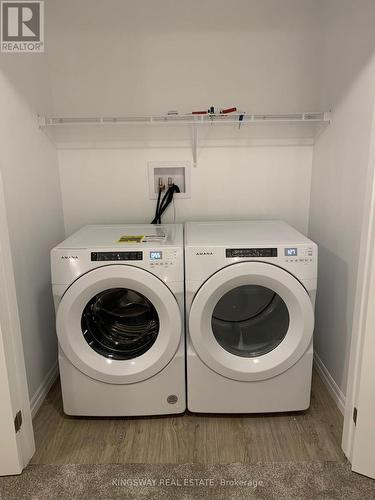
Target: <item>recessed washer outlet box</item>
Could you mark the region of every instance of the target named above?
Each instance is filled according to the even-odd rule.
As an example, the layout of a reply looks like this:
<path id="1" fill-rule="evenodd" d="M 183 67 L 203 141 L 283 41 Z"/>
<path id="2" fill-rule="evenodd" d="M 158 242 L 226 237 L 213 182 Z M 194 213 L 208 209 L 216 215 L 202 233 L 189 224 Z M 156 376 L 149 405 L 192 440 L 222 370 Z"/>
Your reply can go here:
<path id="1" fill-rule="evenodd" d="M 174 197 L 177 199 L 180 198 L 191 198 L 191 166 L 190 162 L 163 162 L 149 162 L 148 165 L 149 191 L 149 199 L 157 199 L 159 190 L 159 179 L 161 178 L 165 186 L 163 193 L 168 189 L 168 179 L 171 178 L 173 183 L 177 185 L 180 189 L 180 193 L 175 193 Z"/>

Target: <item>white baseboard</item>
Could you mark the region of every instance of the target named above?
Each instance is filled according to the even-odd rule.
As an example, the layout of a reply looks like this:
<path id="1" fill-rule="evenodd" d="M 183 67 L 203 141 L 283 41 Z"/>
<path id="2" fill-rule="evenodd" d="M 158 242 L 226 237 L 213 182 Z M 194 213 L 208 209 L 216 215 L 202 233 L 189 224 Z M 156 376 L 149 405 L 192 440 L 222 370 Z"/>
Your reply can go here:
<path id="1" fill-rule="evenodd" d="M 332 376 L 325 365 L 321 359 L 318 354 L 314 353 L 314 365 L 322 380 L 343 416 L 345 411 L 346 398 L 344 394 L 336 383 Z"/>
<path id="2" fill-rule="evenodd" d="M 344 416 L 345 409 L 346 397 L 334 380 L 330 373 L 317 353 L 314 353 L 314 365 L 321 378 L 339 409 Z M 34 417 L 39 409 L 58 375 L 58 363 L 56 361 L 32 397 L 30 402 L 32 419 Z"/>
<path id="3" fill-rule="evenodd" d="M 31 413 L 33 419 L 41 406 L 51 387 L 55 381 L 58 375 L 58 362 L 56 362 L 51 368 L 40 385 L 31 398 L 30 403 Z"/>

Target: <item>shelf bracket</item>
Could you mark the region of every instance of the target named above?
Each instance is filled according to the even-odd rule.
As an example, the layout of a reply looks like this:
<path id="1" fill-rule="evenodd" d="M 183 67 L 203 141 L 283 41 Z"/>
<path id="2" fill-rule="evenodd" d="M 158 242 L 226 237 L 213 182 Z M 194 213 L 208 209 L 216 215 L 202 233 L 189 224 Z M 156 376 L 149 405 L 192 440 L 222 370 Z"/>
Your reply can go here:
<path id="1" fill-rule="evenodd" d="M 46 128 L 47 126 L 47 118 L 43 116 L 39 115 L 37 115 L 38 125 L 41 130 Z"/>
<path id="2" fill-rule="evenodd" d="M 198 131 L 196 126 L 193 126 L 192 129 L 192 148 L 193 166 L 196 167 L 197 167 L 197 157 L 198 137 Z"/>
<path id="3" fill-rule="evenodd" d="M 325 112 L 323 113 L 324 117 L 324 121 L 328 123 L 329 124 L 331 123 L 332 117 L 332 112 L 331 110 L 327 112 Z"/>

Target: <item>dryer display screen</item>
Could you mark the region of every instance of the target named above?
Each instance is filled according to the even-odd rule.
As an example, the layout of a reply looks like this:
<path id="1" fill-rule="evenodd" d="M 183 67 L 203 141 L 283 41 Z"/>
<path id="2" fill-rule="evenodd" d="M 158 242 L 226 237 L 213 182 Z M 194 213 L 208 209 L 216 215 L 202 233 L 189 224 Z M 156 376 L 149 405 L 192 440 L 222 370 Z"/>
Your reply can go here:
<path id="1" fill-rule="evenodd" d="M 241 258 L 256 257 L 277 257 L 277 248 L 237 248 L 235 249 L 226 249 L 226 257 L 228 258 L 243 257 Z"/>
<path id="2" fill-rule="evenodd" d="M 120 252 L 91 252 L 91 261 L 116 261 L 143 260 L 143 252 L 139 251 L 135 251 L 127 252 L 122 251 Z"/>
<path id="3" fill-rule="evenodd" d="M 285 256 L 291 257 L 299 255 L 298 254 L 298 249 L 296 248 L 285 248 Z"/>

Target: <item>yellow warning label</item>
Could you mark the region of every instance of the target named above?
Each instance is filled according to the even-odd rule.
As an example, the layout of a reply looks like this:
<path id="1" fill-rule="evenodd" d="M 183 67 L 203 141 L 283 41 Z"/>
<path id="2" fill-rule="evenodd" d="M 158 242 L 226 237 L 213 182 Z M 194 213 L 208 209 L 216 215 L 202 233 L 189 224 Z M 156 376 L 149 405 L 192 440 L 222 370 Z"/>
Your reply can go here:
<path id="1" fill-rule="evenodd" d="M 143 240 L 144 236 L 142 235 L 122 235 L 118 241 L 120 243 L 141 243 Z"/>

